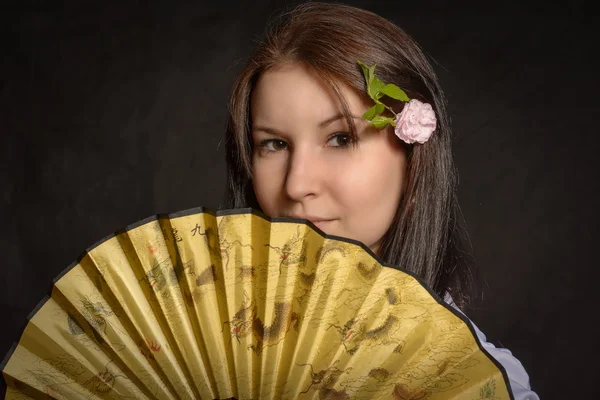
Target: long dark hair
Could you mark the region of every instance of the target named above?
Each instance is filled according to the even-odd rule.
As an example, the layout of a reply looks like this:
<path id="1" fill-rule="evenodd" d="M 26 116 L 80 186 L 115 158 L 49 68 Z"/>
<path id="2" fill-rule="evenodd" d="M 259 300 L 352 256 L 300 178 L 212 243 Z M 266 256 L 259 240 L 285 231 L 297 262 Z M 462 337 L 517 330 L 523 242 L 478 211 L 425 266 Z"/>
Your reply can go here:
<path id="1" fill-rule="evenodd" d="M 331 88 L 340 102 L 352 135 L 357 135 L 346 101 L 340 93 L 338 82 L 342 82 L 352 88 L 361 96 L 366 96 L 365 81 L 356 59 L 368 65 L 376 64 L 376 73 L 384 82 L 394 83 L 403 89 L 409 97 L 430 103 L 435 110 L 438 122 L 437 128 L 429 141 L 422 145 L 407 145 L 407 186 L 393 222 L 384 237 L 378 256 L 387 264 L 404 268 L 417 274 L 440 296 L 450 293 L 458 306 L 464 306 L 469 299 L 472 280 L 470 253 L 465 247 L 468 243 L 456 195 L 457 178 L 451 151 L 450 129 L 446 109 L 446 101 L 432 66 L 418 44 L 396 25 L 372 12 L 346 5 L 312 2 L 303 4 L 284 14 L 269 26 L 267 32 L 234 84 L 230 99 L 230 116 L 226 133 L 228 180 L 225 206 L 229 208 L 250 207 L 260 209 L 252 187 L 252 145 L 250 127 L 250 97 L 259 75 L 273 66 L 285 63 L 302 63 L 317 72 Z M 396 112 L 400 111 L 404 102 L 388 103 Z"/>

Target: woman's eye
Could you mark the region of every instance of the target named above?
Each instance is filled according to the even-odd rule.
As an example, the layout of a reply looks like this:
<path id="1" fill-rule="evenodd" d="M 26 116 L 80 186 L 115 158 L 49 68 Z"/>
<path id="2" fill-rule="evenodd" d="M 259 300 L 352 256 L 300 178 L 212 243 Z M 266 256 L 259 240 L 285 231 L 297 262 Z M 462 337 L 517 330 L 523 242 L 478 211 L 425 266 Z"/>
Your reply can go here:
<path id="1" fill-rule="evenodd" d="M 349 133 L 337 133 L 329 139 L 328 144 L 332 147 L 344 147 L 349 145 L 352 143 L 352 139 Z"/>
<path id="2" fill-rule="evenodd" d="M 287 148 L 287 144 L 285 141 L 277 139 L 269 139 L 262 141 L 260 144 L 260 148 L 264 149 L 268 151 L 273 152 L 284 150 Z"/>

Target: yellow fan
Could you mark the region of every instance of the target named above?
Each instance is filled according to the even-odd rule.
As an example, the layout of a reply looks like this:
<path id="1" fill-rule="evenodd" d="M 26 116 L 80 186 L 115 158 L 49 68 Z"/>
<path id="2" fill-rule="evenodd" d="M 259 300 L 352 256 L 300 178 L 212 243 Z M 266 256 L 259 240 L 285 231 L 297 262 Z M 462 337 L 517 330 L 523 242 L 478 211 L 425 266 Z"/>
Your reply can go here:
<path id="1" fill-rule="evenodd" d="M 89 249 L 54 281 L 52 292 L 32 313 L 19 342 L 11 350 L 2 365 L 8 399 L 317 399 L 511 399 L 504 369 L 483 350 L 466 318 L 443 302 L 410 273 L 383 266 L 364 245 L 353 241 L 324 235 L 308 221 L 292 219 L 270 219 L 249 208 L 216 212 L 198 208 L 182 212 L 148 218 L 111 235 Z"/>

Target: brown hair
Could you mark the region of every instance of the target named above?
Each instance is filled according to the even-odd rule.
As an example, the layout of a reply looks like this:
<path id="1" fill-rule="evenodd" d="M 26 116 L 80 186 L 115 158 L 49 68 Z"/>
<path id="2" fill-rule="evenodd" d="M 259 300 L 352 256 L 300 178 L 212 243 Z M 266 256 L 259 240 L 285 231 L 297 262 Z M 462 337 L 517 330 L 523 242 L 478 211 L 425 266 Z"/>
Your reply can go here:
<path id="1" fill-rule="evenodd" d="M 353 136 L 357 133 L 346 102 L 339 90 L 338 81 L 346 84 L 362 96 L 366 96 L 366 84 L 357 60 L 369 65 L 376 64 L 376 75 L 385 82 L 397 84 L 408 96 L 431 104 L 436 113 L 438 125 L 430 140 L 422 145 L 407 145 L 407 183 L 405 192 L 393 222 L 384 237 L 378 256 L 390 266 L 399 266 L 416 274 L 442 298 L 448 291 L 460 307 L 468 300 L 472 277 L 461 216 L 456 194 L 457 181 L 451 150 L 450 129 L 446 111 L 446 101 L 433 69 L 419 45 L 395 24 L 369 11 L 341 4 L 309 2 L 299 6 L 274 21 L 234 84 L 230 100 L 230 117 L 226 133 L 228 180 L 226 203 L 227 208 L 251 207 L 260 209 L 252 187 L 252 151 L 250 111 L 250 100 L 253 89 L 260 74 L 272 67 L 284 63 L 302 63 L 318 73 L 338 97 Z M 404 103 L 396 102 L 388 104 L 398 112 Z"/>

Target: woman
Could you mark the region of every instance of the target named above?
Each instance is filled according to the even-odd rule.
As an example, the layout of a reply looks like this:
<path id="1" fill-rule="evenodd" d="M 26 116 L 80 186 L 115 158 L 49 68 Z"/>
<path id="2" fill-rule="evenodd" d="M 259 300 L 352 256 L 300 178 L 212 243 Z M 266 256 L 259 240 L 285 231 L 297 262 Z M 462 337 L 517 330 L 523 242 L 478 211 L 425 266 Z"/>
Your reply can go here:
<path id="1" fill-rule="evenodd" d="M 468 262 L 456 193 L 456 177 L 451 150 L 450 129 L 445 106 L 445 99 L 433 69 L 418 44 L 393 23 L 368 11 L 339 4 L 307 3 L 296 8 L 271 27 L 235 83 L 230 102 L 230 119 L 227 131 L 228 195 L 227 208 L 255 207 L 271 217 L 297 217 L 309 219 L 326 233 L 362 241 L 387 264 L 400 266 L 420 276 L 438 295 L 457 308 L 466 305 L 471 290 L 472 274 Z M 398 85 L 412 102 L 386 99 L 382 117 L 395 121 L 381 130 L 363 116 L 375 103 L 357 59 L 369 66 L 376 65 L 375 75 L 383 82 Z M 506 349 L 497 349 L 475 328 L 482 345 L 505 367 L 515 399 L 538 399 L 530 389 L 528 375 L 518 360 Z M 418 116 L 432 112 L 435 123 L 426 139 L 403 136 L 401 119 L 409 112 L 407 104 L 416 104 Z"/>

